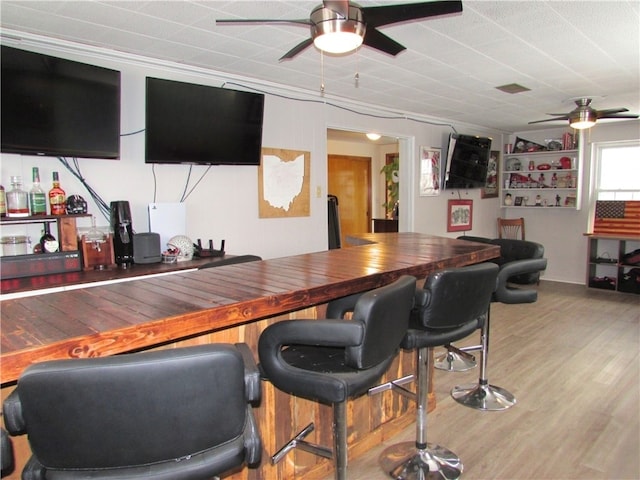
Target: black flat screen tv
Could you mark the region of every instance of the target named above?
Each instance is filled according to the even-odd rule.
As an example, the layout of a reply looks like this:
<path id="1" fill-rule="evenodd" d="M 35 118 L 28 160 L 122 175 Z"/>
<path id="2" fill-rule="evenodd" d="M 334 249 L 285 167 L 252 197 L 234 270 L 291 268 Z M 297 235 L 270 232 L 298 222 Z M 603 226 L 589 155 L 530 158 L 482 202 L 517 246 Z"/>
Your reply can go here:
<path id="1" fill-rule="evenodd" d="M 118 159 L 120 154 L 120 72 L 101 67 L 19 49 L 3 45 L 1 51 L 1 152 L 36 155 Z"/>
<path id="2" fill-rule="evenodd" d="M 445 188 L 480 188 L 485 186 L 490 155 L 491 143 L 491 138 L 459 134 L 450 134 L 445 173 Z"/>
<path id="3" fill-rule="evenodd" d="M 264 98 L 263 94 L 147 77 L 146 82 L 146 139 L 145 162 L 155 164 L 251 165 L 260 165 L 261 156 Z"/>

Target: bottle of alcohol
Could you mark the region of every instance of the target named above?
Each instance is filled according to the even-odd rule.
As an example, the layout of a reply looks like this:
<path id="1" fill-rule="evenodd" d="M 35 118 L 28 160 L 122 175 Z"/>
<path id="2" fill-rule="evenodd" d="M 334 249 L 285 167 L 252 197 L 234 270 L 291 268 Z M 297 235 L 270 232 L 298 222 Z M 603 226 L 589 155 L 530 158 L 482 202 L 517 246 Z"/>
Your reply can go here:
<path id="1" fill-rule="evenodd" d="M 22 178 L 19 176 L 11 176 L 12 189 L 6 193 L 7 217 L 25 217 L 29 216 L 28 197 L 27 192 L 22 189 Z"/>
<path id="2" fill-rule="evenodd" d="M 55 237 L 50 233 L 50 227 L 48 222 L 44 222 L 44 232 L 39 242 L 41 246 L 43 253 L 53 253 L 59 251 L 59 243 Z"/>
<path id="3" fill-rule="evenodd" d="M 0 217 L 5 217 L 6 215 L 6 195 L 4 187 L 0 184 Z"/>
<path id="4" fill-rule="evenodd" d="M 33 167 L 32 172 L 33 185 L 29 193 L 29 203 L 30 211 L 32 216 L 39 215 L 46 215 L 46 195 L 40 184 L 39 170 L 38 167 Z"/>
<path id="5" fill-rule="evenodd" d="M 51 212 L 51 215 L 64 215 L 66 212 L 66 194 L 64 190 L 60 187 L 58 172 L 53 171 L 53 185 L 52 189 L 48 193 Z"/>

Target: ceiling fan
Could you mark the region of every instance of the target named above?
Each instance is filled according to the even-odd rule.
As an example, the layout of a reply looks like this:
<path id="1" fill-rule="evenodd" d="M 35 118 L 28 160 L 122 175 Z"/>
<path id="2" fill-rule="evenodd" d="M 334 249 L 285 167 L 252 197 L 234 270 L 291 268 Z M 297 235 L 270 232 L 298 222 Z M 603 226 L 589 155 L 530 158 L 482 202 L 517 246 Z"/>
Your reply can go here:
<path id="1" fill-rule="evenodd" d="M 310 27 L 311 37 L 300 43 L 281 57 L 280 61 L 292 58 L 314 43 L 319 49 L 329 53 L 345 53 L 356 49 L 362 44 L 394 56 L 407 48 L 377 30 L 378 27 L 396 23 L 462 12 L 462 1 L 436 1 L 405 4 L 394 4 L 383 6 L 362 7 L 348 0 L 324 0 L 322 4 L 315 8 L 311 13 L 309 19 L 294 19 L 290 20 L 274 19 L 226 19 L 216 20 L 216 24 L 247 23 L 282 24 L 304 25 Z"/>
<path id="2" fill-rule="evenodd" d="M 618 108 L 603 110 L 597 110 L 590 106 L 592 99 L 588 98 L 581 98 L 574 100 L 577 107 L 569 113 L 548 113 L 556 118 L 528 122 L 532 124 L 562 120 L 568 120 L 571 127 L 577 129 L 585 129 L 594 126 L 599 119 L 610 119 L 633 118 L 638 118 L 638 114 L 622 114 L 629 111 L 627 108 Z"/>

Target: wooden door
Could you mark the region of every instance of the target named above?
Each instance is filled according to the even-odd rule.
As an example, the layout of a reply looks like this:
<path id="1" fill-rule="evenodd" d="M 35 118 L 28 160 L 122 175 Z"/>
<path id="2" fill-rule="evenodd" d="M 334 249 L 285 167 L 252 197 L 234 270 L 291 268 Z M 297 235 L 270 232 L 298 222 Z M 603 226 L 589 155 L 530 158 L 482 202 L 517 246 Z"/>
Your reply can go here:
<path id="1" fill-rule="evenodd" d="M 341 230 L 341 241 L 343 247 L 348 246 L 345 241 L 347 235 L 358 233 L 367 233 L 371 231 L 371 157 L 366 157 L 339 155 L 328 155 L 328 194 L 338 196 L 338 208 Z"/>

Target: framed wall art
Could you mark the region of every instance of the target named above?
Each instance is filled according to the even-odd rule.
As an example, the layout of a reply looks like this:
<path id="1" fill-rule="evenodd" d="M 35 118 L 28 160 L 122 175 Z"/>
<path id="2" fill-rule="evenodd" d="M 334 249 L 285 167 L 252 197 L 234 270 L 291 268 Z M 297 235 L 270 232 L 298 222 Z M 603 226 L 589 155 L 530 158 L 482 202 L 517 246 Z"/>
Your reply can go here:
<path id="1" fill-rule="evenodd" d="M 420 166 L 419 189 L 419 196 L 435 196 L 439 195 L 440 191 L 441 154 L 441 150 L 439 148 L 427 147 L 420 147 Z"/>
<path id="2" fill-rule="evenodd" d="M 500 151 L 491 151 L 488 166 L 486 181 L 485 186 L 481 190 L 481 198 L 493 198 L 498 197 L 498 173 L 500 170 L 499 165 Z"/>
<path id="3" fill-rule="evenodd" d="M 472 229 L 473 211 L 473 200 L 449 200 L 448 203 L 447 232 L 468 231 Z"/>
<path id="4" fill-rule="evenodd" d="M 299 217 L 310 216 L 310 152 L 273 148 L 263 148 L 261 163 L 258 169 L 258 184 L 259 218 Z"/>

